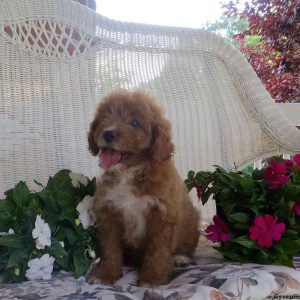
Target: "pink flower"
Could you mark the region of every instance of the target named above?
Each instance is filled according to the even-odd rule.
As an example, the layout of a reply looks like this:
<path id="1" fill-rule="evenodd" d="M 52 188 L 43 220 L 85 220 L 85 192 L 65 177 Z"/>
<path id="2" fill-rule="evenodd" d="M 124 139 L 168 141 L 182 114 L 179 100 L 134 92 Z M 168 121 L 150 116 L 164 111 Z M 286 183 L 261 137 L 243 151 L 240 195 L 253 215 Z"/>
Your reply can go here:
<path id="1" fill-rule="evenodd" d="M 276 220 L 273 216 L 269 215 L 263 215 L 265 216 L 256 217 L 254 221 L 254 225 L 253 225 L 249 228 L 250 234 L 250 239 L 253 240 L 257 240 L 257 242 L 260 247 L 264 247 L 268 248 L 272 247 L 273 241 L 279 241 L 286 227 L 284 223 L 280 223 L 276 224 Z"/>
<path id="2" fill-rule="evenodd" d="M 300 216 L 300 201 L 296 201 L 294 204 L 293 208 L 292 209 L 293 212 L 298 216 Z"/>
<path id="3" fill-rule="evenodd" d="M 287 173 L 287 171 L 286 164 L 282 162 L 278 162 L 272 161 L 271 164 L 266 169 L 264 173 L 264 179 L 269 182 L 269 189 L 275 189 L 289 182 L 290 178 L 290 177 Z"/>
<path id="4" fill-rule="evenodd" d="M 214 225 L 209 225 L 205 231 L 205 234 L 208 239 L 214 242 L 224 242 L 229 240 L 230 239 L 229 234 L 229 230 L 227 226 L 223 221 L 218 215 L 215 215 L 213 218 Z"/>
<path id="5" fill-rule="evenodd" d="M 299 168 L 300 168 L 300 154 L 296 154 L 293 158 L 294 162 L 296 163 Z"/>
<path id="6" fill-rule="evenodd" d="M 294 166 L 293 161 L 289 160 L 285 160 L 284 162 L 287 168 L 287 172 L 290 174 L 294 172 Z"/>

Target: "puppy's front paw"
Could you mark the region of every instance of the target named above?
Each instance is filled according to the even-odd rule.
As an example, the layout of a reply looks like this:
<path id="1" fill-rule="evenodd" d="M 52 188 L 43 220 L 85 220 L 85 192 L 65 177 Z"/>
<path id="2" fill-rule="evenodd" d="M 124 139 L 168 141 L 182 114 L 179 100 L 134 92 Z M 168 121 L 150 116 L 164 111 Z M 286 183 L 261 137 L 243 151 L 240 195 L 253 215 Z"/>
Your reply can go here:
<path id="1" fill-rule="evenodd" d="M 173 262 L 175 267 L 184 267 L 190 264 L 191 264 L 192 261 L 191 258 L 185 255 L 174 255 L 173 258 Z"/>
<path id="2" fill-rule="evenodd" d="M 92 273 L 89 274 L 87 279 L 88 283 L 93 284 L 112 284 L 119 279 L 122 275 L 121 267 L 120 269 L 113 270 L 112 268 L 107 267 L 104 265 L 97 265 L 95 269 L 90 272 Z"/>

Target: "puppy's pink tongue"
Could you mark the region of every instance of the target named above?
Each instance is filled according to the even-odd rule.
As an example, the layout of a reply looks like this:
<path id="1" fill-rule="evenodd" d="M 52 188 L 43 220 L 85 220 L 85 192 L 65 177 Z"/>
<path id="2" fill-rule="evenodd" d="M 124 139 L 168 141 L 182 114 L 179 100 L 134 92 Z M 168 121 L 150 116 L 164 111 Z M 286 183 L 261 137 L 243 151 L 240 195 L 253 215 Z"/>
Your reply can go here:
<path id="1" fill-rule="evenodd" d="M 121 152 L 116 150 L 109 149 L 105 149 L 107 150 L 102 151 L 99 157 L 99 164 L 102 168 L 107 169 L 118 163 L 121 157 Z"/>

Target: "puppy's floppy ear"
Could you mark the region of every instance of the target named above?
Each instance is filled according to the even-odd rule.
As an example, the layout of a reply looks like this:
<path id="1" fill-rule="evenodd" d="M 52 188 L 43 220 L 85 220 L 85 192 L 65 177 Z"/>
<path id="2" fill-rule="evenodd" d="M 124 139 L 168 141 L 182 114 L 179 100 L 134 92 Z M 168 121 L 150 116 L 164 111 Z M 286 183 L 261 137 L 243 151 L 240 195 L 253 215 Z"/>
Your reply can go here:
<path id="1" fill-rule="evenodd" d="M 89 131 L 88 136 L 88 141 L 89 151 L 95 156 L 99 154 L 100 148 L 95 141 L 95 132 L 98 126 L 98 121 L 97 114 L 95 117 L 95 119 L 91 122 Z"/>
<path id="2" fill-rule="evenodd" d="M 153 161 L 158 162 L 162 162 L 170 158 L 171 158 L 172 155 L 174 151 L 174 146 L 172 142 L 171 124 L 168 120 L 162 117 L 161 119 L 156 122 L 153 126 L 152 131 L 152 142 L 150 151 Z"/>

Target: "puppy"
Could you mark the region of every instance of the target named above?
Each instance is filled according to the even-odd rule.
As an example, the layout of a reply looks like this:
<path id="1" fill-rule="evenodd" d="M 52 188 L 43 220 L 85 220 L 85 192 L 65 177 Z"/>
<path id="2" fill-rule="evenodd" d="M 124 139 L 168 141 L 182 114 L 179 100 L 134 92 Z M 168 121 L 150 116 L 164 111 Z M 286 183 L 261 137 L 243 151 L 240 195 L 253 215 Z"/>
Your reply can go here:
<path id="1" fill-rule="evenodd" d="M 127 262 L 133 263 L 139 266 L 139 285 L 157 286 L 168 283 L 170 273 L 174 264 L 173 260 L 174 256 L 187 263 L 187 257 L 191 257 L 198 241 L 199 235 L 199 214 L 190 201 L 186 188 L 175 167 L 172 157 L 174 146 L 171 139 L 171 126 L 158 102 L 150 95 L 141 91 L 133 91 L 119 90 L 108 95 L 101 101 L 90 127 L 88 135 L 89 150 L 95 156 L 99 154 L 99 164 L 105 170 L 97 185 L 95 205 L 99 245 L 101 250 L 101 261 L 90 274 L 88 279 L 90 283 L 113 283 L 122 276 L 122 270 L 123 258 Z"/>

